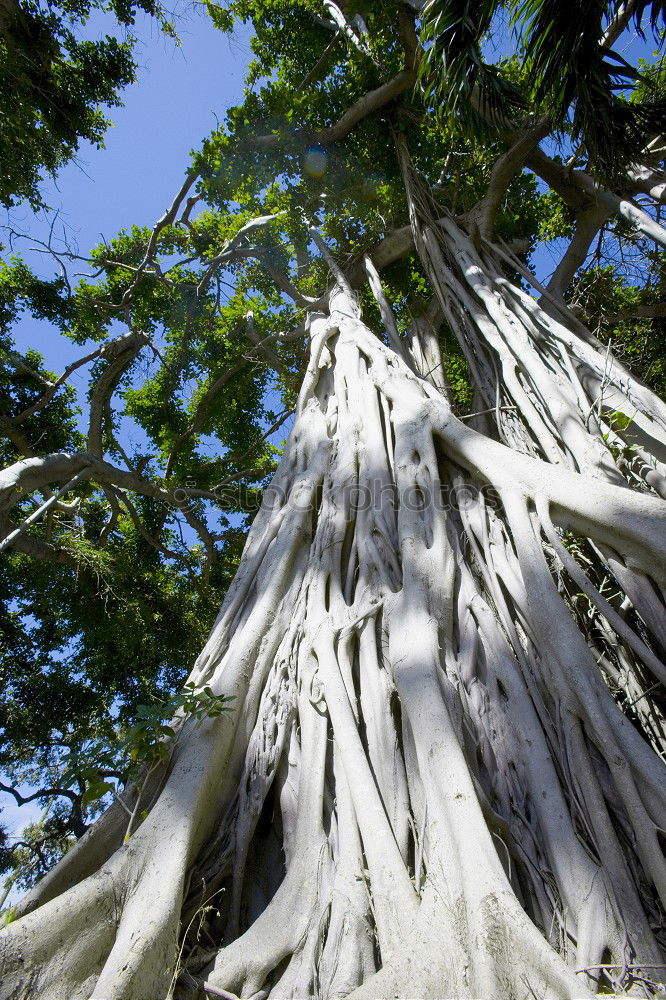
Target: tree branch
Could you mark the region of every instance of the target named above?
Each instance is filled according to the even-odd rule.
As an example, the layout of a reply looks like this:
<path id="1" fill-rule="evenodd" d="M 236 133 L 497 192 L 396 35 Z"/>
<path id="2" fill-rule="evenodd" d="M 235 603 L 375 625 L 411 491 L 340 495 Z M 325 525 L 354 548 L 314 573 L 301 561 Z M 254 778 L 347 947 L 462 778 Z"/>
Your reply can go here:
<path id="1" fill-rule="evenodd" d="M 75 801 L 81 797 L 70 789 L 54 788 L 41 789 L 27 796 L 23 796 L 13 787 L 0 781 L 0 790 L 12 795 L 19 806 L 27 804 L 37 799 L 44 798 L 50 798 L 58 796 L 69 798 L 71 801 Z"/>
<path id="2" fill-rule="evenodd" d="M 53 383 L 49 383 L 47 390 L 38 400 L 19 414 L 13 421 L 17 424 L 22 423 L 49 403 L 59 389 L 68 379 L 74 371 L 99 357 L 114 356 L 115 345 L 128 335 L 124 334 L 121 338 L 116 338 L 96 350 L 72 363 L 65 369 L 60 377 Z"/>
<path id="3" fill-rule="evenodd" d="M 297 91 L 302 91 L 317 78 L 319 73 L 324 66 L 328 58 L 335 47 L 341 35 L 341 31 L 337 29 L 334 35 L 313 67 L 306 75 L 297 87 Z"/>
<path id="4" fill-rule="evenodd" d="M 0 541 L 0 553 L 7 548 L 24 532 L 27 527 L 34 523 L 57 502 L 58 499 L 84 478 L 88 478 L 90 474 L 89 468 L 84 467 L 71 478 L 62 488 L 52 495 L 41 505 L 34 511 L 17 527 L 13 530 Z"/>
<path id="5" fill-rule="evenodd" d="M 168 226 L 173 224 L 182 203 L 199 174 L 198 170 L 191 170 L 187 175 L 181 187 L 169 208 L 165 213 L 155 224 L 151 233 L 144 257 L 138 268 L 134 279 L 128 287 L 122 297 L 121 308 L 127 304 L 140 278 L 153 259 L 160 233 Z"/>
<path id="6" fill-rule="evenodd" d="M 214 398 L 219 391 L 230 379 L 244 368 L 247 362 L 245 359 L 225 370 L 213 383 L 198 403 L 190 426 L 177 438 L 172 447 L 167 462 L 164 478 L 169 479 L 173 472 L 173 468 L 178 452 L 185 441 L 200 428 Z"/>
<path id="7" fill-rule="evenodd" d="M 246 314 L 246 331 L 248 339 L 255 345 L 255 349 L 263 353 L 271 368 L 278 374 L 284 376 L 288 374 L 287 371 L 272 346 L 272 341 L 276 338 L 272 336 L 261 338 L 257 330 L 252 311 Z"/>
<path id="8" fill-rule="evenodd" d="M 111 513 L 108 519 L 105 523 L 100 533 L 98 540 L 98 544 L 102 547 L 106 544 L 107 539 L 116 526 L 120 512 L 120 508 L 115 493 L 112 488 L 103 488 L 103 491 L 111 508 Z"/>
<path id="9" fill-rule="evenodd" d="M 389 81 L 374 90 L 370 91 L 352 105 L 342 116 L 335 125 L 320 131 L 315 138 L 316 142 L 324 146 L 337 142 L 346 137 L 358 123 L 398 97 L 402 93 L 413 86 L 416 82 L 417 74 L 415 69 L 404 69 Z"/>
<path id="10" fill-rule="evenodd" d="M 69 551 L 31 535 L 20 534 L 11 542 L 11 549 L 33 558 L 48 562 L 52 562 L 61 565 L 65 565 L 76 568 L 79 562 Z M 7 521 L 0 518 L 0 532 L 10 531 L 14 526 Z"/>
<path id="11" fill-rule="evenodd" d="M 326 146 L 344 139 L 360 121 L 379 110 L 415 84 L 418 72 L 412 67 L 401 71 L 389 81 L 366 93 L 349 108 L 334 125 L 313 133 L 302 130 L 303 145 L 316 144 Z M 283 142 L 283 136 L 273 133 L 243 140 L 238 147 L 239 151 L 259 151 L 279 149 Z"/>
<path id="12" fill-rule="evenodd" d="M 115 344 L 115 349 L 111 357 L 111 362 L 105 369 L 97 381 L 91 395 L 88 440 L 88 451 L 96 457 L 101 457 L 103 449 L 102 442 L 102 424 L 106 405 L 124 372 L 149 340 L 143 333 L 130 332 L 117 340 Z"/>
<path id="13" fill-rule="evenodd" d="M 404 345 L 400 338 L 394 314 L 383 290 L 378 272 L 370 257 L 367 254 L 364 258 L 364 264 L 368 280 L 373 296 L 377 303 L 390 346 L 399 356 L 409 364 L 409 360 L 406 355 Z"/>
<path id="14" fill-rule="evenodd" d="M 67 482 L 84 469 L 89 470 L 89 478 L 100 484 L 109 484 L 173 504 L 170 494 L 155 482 L 130 471 L 118 469 L 110 464 L 85 452 L 75 453 L 60 452 L 21 460 L 0 472 L 0 510 L 7 512 L 25 495 L 55 482 Z"/>
<path id="15" fill-rule="evenodd" d="M 494 163 L 486 192 L 483 198 L 470 212 L 472 224 L 477 226 L 481 237 L 487 240 L 491 239 L 497 213 L 501 203 L 513 178 L 523 167 L 527 158 L 536 145 L 547 135 L 551 125 L 550 116 L 543 116 L 539 121 L 525 131 L 501 157 Z"/>
<path id="16" fill-rule="evenodd" d="M 593 205 L 580 211 L 576 216 L 574 234 L 566 250 L 546 287 L 552 296 L 562 298 L 574 275 L 586 260 L 590 246 L 594 238 L 608 218 L 610 214 L 606 208 Z"/>
<path id="17" fill-rule="evenodd" d="M 654 169 L 641 165 L 634 165 L 628 171 L 628 175 L 632 182 L 636 191 L 647 194 L 656 201 L 666 205 L 666 176 L 663 171 Z"/>
<path id="18" fill-rule="evenodd" d="M 34 455 L 34 451 L 28 437 L 21 428 L 17 427 L 12 419 L 7 417 L 0 417 L 0 430 L 12 444 L 18 453 L 26 457 L 30 457 Z"/>
<path id="19" fill-rule="evenodd" d="M 195 514 L 191 509 L 184 507 L 181 511 L 182 515 L 190 526 L 198 535 L 201 540 L 206 551 L 206 559 L 202 568 L 206 580 L 210 568 L 216 560 L 217 554 L 215 547 L 215 541 L 204 521 Z"/>
<path id="20" fill-rule="evenodd" d="M 119 490 L 117 493 L 117 497 L 126 508 L 134 525 L 143 539 L 152 547 L 166 556 L 180 562 L 187 562 L 187 558 L 182 554 L 168 548 L 164 546 L 148 532 L 142 521 L 138 512 L 129 498 L 123 491 Z"/>
<path id="21" fill-rule="evenodd" d="M 666 230 L 628 199 L 605 188 L 584 171 L 570 170 L 548 157 L 538 146 L 526 159 L 526 165 L 550 185 L 576 213 L 594 204 L 612 214 L 618 214 L 625 218 L 638 228 L 644 235 L 661 245 L 666 246 Z"/>
<path id="22" fill-rule="evenodd" d="M 3 354 L 5 354 L 10 363 L 18 370 L 28 374 L 31 378 L 40 383 L 44 387 L 49 388 L 53 386 L 52 382 L 29 365 L 25 361 L 17 352 L 11 351 L 3 350 Z"/>
<path id="23" fill-rule="evenodd" d="M 362 38 L 358 36 L 346 19 L 342 11 L 333 0 L 323 0 L 324 5 L 330 16 L 332 24 L 336 27 L 359 52 L 370 59 L 375 62 L 367 45 Z"/>
<path id="24" fill-rule="evenodd" d="M 620 5 L 614 17 L 609 24 L 601 41 L 600 46 L 609 47 L 616 41 L 627 26 L 636 6 L 636 0 L 628 0 Z"/>

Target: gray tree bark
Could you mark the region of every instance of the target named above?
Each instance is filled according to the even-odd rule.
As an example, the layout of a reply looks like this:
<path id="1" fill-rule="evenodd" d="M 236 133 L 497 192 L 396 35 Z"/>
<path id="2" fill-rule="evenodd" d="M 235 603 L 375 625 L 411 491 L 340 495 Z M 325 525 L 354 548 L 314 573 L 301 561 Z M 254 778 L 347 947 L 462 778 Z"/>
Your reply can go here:
<path id="1" fill-rule="evenodd" d="M 451 218 L 434 226 L 423 193 L 405 165 L 414 238 L 442 312 L 461 339 L 482 400 L 495 415 L 493 438 L 456 418 L 440 376 L 423 366 L 438 359 L 425 323 L 392 348 L 366 327 L 351 289 L 337 286 L 325 312 L 310 314 L 311 356 L 286 452 L 250 533 L 241 566 L 190 680 L 235 698 L 233 715 L 186 726 L 168 773 L 155 778 L 148 815 L 124 846 L 122 818 L 114 806 L 21 905 L 18 918 L 1 933 L 2 996 L 113 1000 L 202 996 L 267 997 L 581 997 L 601 989 L 648 997 L 664 960 L 666 786 L 664 720 L 652 692 L 665 679 L 663 589 L 666 572 L 664 465 L 655 455 L 666 446 L 666 413 L 662 402 L 582 333 L 547 314 L 531 297 L 505 280 L 491 251 L 481 256 Z M 609 409 L 631 415 L 641 444 L 626 459 L 624 433 L 609 420 Z M 599 585 L 606 576 L 626 595 L 619 607 Z"/>

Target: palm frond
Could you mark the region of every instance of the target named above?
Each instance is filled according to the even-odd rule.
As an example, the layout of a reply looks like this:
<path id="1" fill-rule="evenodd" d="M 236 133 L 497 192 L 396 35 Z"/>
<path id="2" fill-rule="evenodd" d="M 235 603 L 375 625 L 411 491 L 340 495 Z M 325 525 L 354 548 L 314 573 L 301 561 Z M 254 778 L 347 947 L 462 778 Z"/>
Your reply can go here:
<path id="1" fill-rule="evenodd" d="M 533 98 L 549 112 L 556 123 L 563 124 L 571 117 L 574 140 L 585 142 L 592 167 L 610 179 L 622 171 L 653 133 L 652 128 L 663 129 L 663 119 L 657 124 L 664 108 L 661 102 L 628 103 L 624 95 L 640 78 L 640 74 L 619 53 L 603 44 L 604 24 L 612 20 L 616 5 L 605 0 L 578 0 L 574 17 L 570 7 L 559 0 L 518 0 L 513 21 L 520 26 L 528 65 L 531 73 Z M 666 4 L 660 0 L 655 4 L 640 2 L 641 12 L 634 12 L 639 19 L 649 6 L 654 24 Z"/>
<path id="2" fill-rule="evenodd" d="M 429 0 L 423 11 L 421 37 L 427 49 L 421 67 L 421 78 L 427 99 L 435 98 L 447 112 L 459 114 L 465 119 L 476 118 L 475 112 L 481 111 L 486 122 L 495 120 L 504 124 L 513 116 L 518 108 L 525 110 L 524 98 L 516 86 L 504 76 L 499 68 L 484 61 L 482 53 L 482 41 L 489 31 L 494 16 L 503 4 L 498 0 Z"/>
<path id="3" fill-rule="evenodd" d="M 421 78 L 426 97 L 476 130 L 497 127 L 503 131 L 527 110 L 528 100 L 498 67 L 484 62 L 482 44 L 497 22 L 496 16 L 501 8 L 513 9 L 512 22 L 519 30 L 529 76 L 531 104 L 550 114 L 555 126 L 571 128 L 575 142 L 583 141 L 592 167 L 611 182 L 655 133 L 664 130 L 664 103 L 656 91 L 645 100 L 626 100 L 637 83 L 649 83 L 620 53 L 604 44 L 604 29 L 618 13 L 618 0 L 578 0 L 575 9 L 559 0 L 430 0 L 423 10 L 421 35 L 426 51 L 421 68 Z M 655 34 L 666 13 L 666 0 L 638 0 L 631 12 L 638 28 L 648 15 Z"/>
<path id="4" fill-rule="evenodd" d="M 637 0 L 633 6 L 632 15 L 637 29 L 644 39 L 645 35 L 642 25 L 644 15 L 649 11 L 650 24 L 653 34 L 657 34 L 664 31 L 666 27 L 666 0 Z"/>

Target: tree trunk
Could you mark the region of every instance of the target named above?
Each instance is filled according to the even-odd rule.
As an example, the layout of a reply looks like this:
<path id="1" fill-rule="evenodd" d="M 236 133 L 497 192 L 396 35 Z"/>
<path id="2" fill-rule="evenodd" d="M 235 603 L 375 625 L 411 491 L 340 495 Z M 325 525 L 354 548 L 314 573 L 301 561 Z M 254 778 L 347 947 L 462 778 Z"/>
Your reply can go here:
<path id="1" fill-rule="evenodd" d="M 235 698 L 233 714 L 186 726 L 168 771 L 144 794 L 147 816 L 124 846 L 122 814 L 115 805 L 21 904 L 19 916 L 2 934 L 2 998 L 146 998 L 211 996 L 356 998 L 397 997 L 574 998 L 599 991 L 650 997 L 664 959 L 666 787 L 664 721 L 655 687 L 664 682 L 666 539 L 664 502 L 665 407 L 573 321 L 566 325 L 505 278 L 495 253 L 480 254 L 452 220 L 435 220 L 405 161 L 415 243 L 442 309 L 467 354 L 480 402 L 495 414 L 492 433 L 484 434 L 455 417 L 442 378 L 421 364 L 435 349 L 418 323 L 400 352 L 386 346 L 364 323 L 349 288 L 336 288 L 327 313 L 310 315 L 311 356 L 286 452 L 250 533 L 238 573 L 190 679 Z M 633 418 L 630 431 L 609 416 L 619 411 Z"/>

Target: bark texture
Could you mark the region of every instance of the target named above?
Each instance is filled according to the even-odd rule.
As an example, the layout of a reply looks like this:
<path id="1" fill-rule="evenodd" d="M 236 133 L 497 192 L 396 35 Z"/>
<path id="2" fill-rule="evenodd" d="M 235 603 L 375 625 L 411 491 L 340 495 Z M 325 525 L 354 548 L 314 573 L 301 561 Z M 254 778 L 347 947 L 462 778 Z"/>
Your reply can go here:
<path id="1" fill-rule="evenodd" d="M 202 996 L 355 998 L 397 997 L 574 998 L 599 992 L 651 997 L 665 961 L 666 736 L 658 691 L 666 678 L 663 588 L 666 577 L 666 407 L 573 320 L 566 324 L 505 278 L 499 249 L 478 249 L 453 219 L 436 217 L 406 156 L 402 158 L 414 241 L 436 297 L 436 308 L 401 339 L 383 302 L 389 345 L 367 327 L 349 287 L 336 286 L 325 312 L 309 314 L 310 360 L 285 456 L 250 533 L 240 568 L 190 680 L 235 698 L 233 714 L 187 727 L 168 770 L 146 795 L 147 816 L 124 846 L 122 817 L 114 806 L 21 905 L 19 917 L 1 933 L 2 996 L 112 1000 Z M 456 417 L 447 396 L 431 317 L 441 312 L 461 339 L 484 413 L 467 424 Z M 619 411 L 633 419 L 623 431 L 610 415 Z M 367 271 L 381 300 L 379 278 L 370 263 Z"/>

